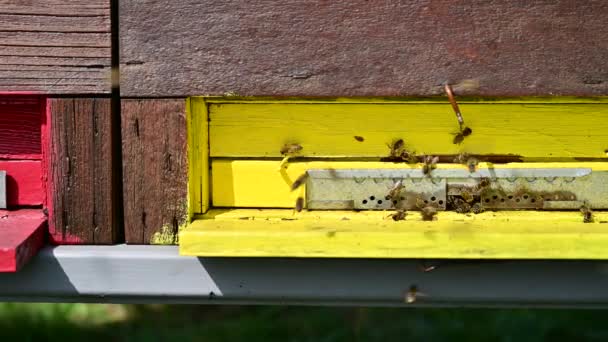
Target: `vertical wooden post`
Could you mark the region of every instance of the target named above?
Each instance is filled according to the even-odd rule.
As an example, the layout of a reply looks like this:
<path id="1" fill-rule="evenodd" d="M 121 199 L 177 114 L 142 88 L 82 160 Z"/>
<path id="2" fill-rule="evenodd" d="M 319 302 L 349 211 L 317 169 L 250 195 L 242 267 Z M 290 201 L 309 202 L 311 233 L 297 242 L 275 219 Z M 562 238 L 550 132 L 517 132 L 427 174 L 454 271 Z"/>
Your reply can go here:
<path id="1" fill-rule="evenodd" d="M 185 99 L 143 99 L 141 100 L 122 100 L 123 178 L 125 241 L 129 243 L 141 244 L 154 243 L 167 244 L 176 243 L 179 227 L 187 222 L 187 192 L 188 174 L 186 120 Z"/>
<path id="2" fill-rule="evenodd" d="M 111 151 L 111 138 L 112 132 L 110 102 L 110 98 L 57 98 L 48 100 L 48 120 L 50 133 L 48 141 L 48 186 L 49 228 L 51 241 L 55 243 L 94 244 L 109 244 L 114 242 L 117 233 L 114 210 L 112 205 L 113 195 L 113 176 L 112 169 L 114 161 Z"/>

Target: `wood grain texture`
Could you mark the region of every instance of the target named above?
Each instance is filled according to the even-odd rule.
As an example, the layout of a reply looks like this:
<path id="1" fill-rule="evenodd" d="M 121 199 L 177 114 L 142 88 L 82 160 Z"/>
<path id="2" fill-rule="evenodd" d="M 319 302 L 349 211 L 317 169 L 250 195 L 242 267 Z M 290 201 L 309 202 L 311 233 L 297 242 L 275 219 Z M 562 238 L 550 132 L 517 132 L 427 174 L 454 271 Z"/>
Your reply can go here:
<path id="1" fill-rule="evenodd" d="M 606 94 L 608 90 L 608 68 L 604 58 L 608 52 L 607 27 L 608 4 L 605 0 L 511 1 L 489 0 L 339 1 L 314 0 L 310 1 L 183 0 L 120 1 L 121 92 L 128 96 L 174 96 L 234 93 L 243 95 L 314 96 L 384 96 L 433 95 L 443 93 L 441 85 L 447 81 L 462 86 L 454 88 L 457 92 L 484 95 L 501 95 L 573 94 L 582 95 Z"/>
<path id="2" fill-rule="evenodd" d="M 111 139 L 112 133 L 110 106 L 110 99 L 90 98 L 58 98 L 49 100 L 50 127 L 48 179 L 49 213 L 49 226 L 52 242 L 59 243 L 108 244 L 114 242 L 116 234 L 115 213 L 112 205 L 113 193 L 113 176 L 112 169 L 114 160 L 111 151 L 112 143 Z"/>
<path id="3" fill-rule="evenodd" d="M 0 0 L 0 91 L 26 91 L 39 93 L 62 94 L 109 93 L 111 88 L 110 72 L 111 68 L 110 33 L 110 0 L 74 0 L 68 1 L 50 0 L 34 1 Z"/>
<path id="4" fill-rule="evenodd" d="M 474 132 L 460 144 L 454 144 L 454 137 L 458 130 L 457 120 L 449 102 L 421 102 L 337 103 L 326 102 L 312 103 L 291 103 L 280 101 L 273 103 L 229 103 L 209 105 L 209 116 L 210 156 L 215 157 L 281 157 L 280 149 L 284 144 L 296 142 L 303 147 L 297 156 L 308 157 L 385 157 L 389 155 L 390 144 L 397 139 L 403 139 L 408 151 L 418 154 L 447 155 L 456 155 L 463 152 L 481 155 L 507 155 L 526 160 L 551 161 L 573 158 L 606 158 L 608 123 L 608 102 L 594 101 L 587 103 L 563 103 L 527 101 L 508 103 L 494 103 L 490 101 L 470 102 L 459 102 L 466 123 Z M 363 141 L 354 140 L 354 136 L 362 137 Z"/>
<path id="5" fill-rule="evenodd" d="M 41 155 L 41 124 L 44 116 L 43 105 L 43 99 L 35 97 L 0 97 L 0 157 L 10 158 L 10 155 L 14 156 L 21 155 Z"/>
<path id="6" fill-rule="evenodd" d="M 167 234 L 175 237 L 180 226 L 187 222 L 187 188 L 188 178 L 186 112 L 184 99 L 160 99 L 156 100 L 122 100 L 123 171 L 124 219 L 126 242 L 134 244 L 156 242 L 155 234 Z"/>

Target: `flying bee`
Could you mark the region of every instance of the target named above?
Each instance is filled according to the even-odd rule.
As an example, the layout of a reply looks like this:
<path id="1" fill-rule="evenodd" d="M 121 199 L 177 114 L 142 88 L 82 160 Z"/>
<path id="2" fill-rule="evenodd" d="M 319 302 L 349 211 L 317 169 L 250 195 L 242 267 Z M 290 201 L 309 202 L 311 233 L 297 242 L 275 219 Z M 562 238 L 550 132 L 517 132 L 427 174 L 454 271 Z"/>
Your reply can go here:
<path id="1" fill-rule="evenodd" d="M 435 216 L 437 215 L 437 208 L 431 205 L 427 205 L 421 209 L 422 220 L 425 221 L 431 221 L 435 220 Z"/>
<path id="2" fill-rule="evenodd" d="M 426 295 L 418 291 L 418 289 L 416 285 L 412 285 L 408 290 L 405 296 L 405 301 L 407 304 L 411 304 L 417 301 L 418 297 L 422 297 Z"/>
<path id="3" fill-rule="evenodd" d="M 435 156 L 426 156 L 424 157 L 423 174 L 428 175 L 430 175 L 431 171 L 434 170 L 439 159 L 439 157 Z"/>
<path id="4" fill-rule="evenodd" d="M 303 210 L 304 204 L 304 199 L 303 197 L 299 197 L 296 199 L 295 210 L 297 212 L 301 212 Z"/>
<path id="5" fill-rule="evenodd" d="M 581 206 L 580 210 L 583 216 L 583 222 L 586 223 L 590 223 L 594 222 L 593 213 L 591 209 L 586 205 L 582 207 Z"/>
<path id="6" fill-rule="evenodd" d="M 399 194 L 400 192 L 403 188 L 403 184 L 402 180 L 398 180 L 400 181 L 395 182 L 393 186 L 390 188 L 388 193 L 386 197 L 390 200 L 391 199 L 395 199 L 399 197 Z"/>
<path id="7" fill-rule="evenodd" d="M 291 191 L 293 191 L 295 190 L 304 184 L 308 178 L 308 174 L 309 173 L 305 172 L 296 179 L 293 183 L 291 187 Z"/>
<path id="8" fill-rule="evenodd" d="M 281 148 L 280 152 L 282 155 L 291 156 L 295 155 L 302 151 L 303 147 L 300 144 L 294 143 L 290 144 L 286 144 Z"/>
<path id="9" fill-rule="evenodd" d="M 398 209 L 398 210 L 386 217 L 389 217 L 393 219 L 394 221 L 398 221 L 405 220 L 407 213 L 404 209 Z"/>

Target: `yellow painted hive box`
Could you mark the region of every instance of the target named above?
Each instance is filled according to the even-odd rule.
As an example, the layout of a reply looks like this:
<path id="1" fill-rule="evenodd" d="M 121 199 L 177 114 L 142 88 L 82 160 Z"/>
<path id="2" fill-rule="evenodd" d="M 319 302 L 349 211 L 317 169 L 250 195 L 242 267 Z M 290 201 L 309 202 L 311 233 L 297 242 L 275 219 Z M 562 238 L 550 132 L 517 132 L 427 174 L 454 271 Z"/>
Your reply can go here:
<path id="1" fill-rule="evenodd" d="M 188 101 L 189 205 L 190 223 L 180 234 L 180 253 L 185 255 L 235 257 L 445 258 L 474 259 L 608 259 L 608 204 L 608 98 L 560 98 L 464 99 L 442 98 L 416 99 L 289 99 L 192 97 Z"/>

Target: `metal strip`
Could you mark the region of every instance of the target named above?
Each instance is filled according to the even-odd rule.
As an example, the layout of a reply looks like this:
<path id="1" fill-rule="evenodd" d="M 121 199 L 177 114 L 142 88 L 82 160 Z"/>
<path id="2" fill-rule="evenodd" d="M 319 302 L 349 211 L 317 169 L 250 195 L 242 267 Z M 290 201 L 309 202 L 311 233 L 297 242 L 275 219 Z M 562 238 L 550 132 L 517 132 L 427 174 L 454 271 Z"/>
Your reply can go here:
<path id="1" fill-rule="evenodd" d="M 46 248 L 20 272 L 13 274 L 0 274 L 0 301 L 20 301 L 174 303 L 286 304 L 382 306 L 547 306 L 608 307 L 608 262 L 568 261 L 508 261 L 504 262 L 450 261 L 422 263 L 414 260 L 228 258 L 210 258 L 180 257 L 176 246 L 63 246 Z M 412 304 L 405 303 L 412 285 L 418 289 L 419 295 Z"/>
<path id="2" fill-rule="evenodd" d="M 0 209 L 6 209 L 7 205 L 6 183 L 6 171 L 2 170 L 0 170 Z"/>
<path id="3" fill-rule="evenodd" d="M 425 175 L 421 169 L 309 169 L 306 191 L 307 208 L 312 209 L 390 210 L 395 209 L 418 210 L 429 205 L 438 210 L 454 210 L 462 212 L 502 209 L 567 210 L 577 210 L 584 206 L 596 209 L 608 209 L 608 197 L 605 192 L 608 181 L 608 171 L 593 171 L 589 168 L 529 168 L 479 169 L 473 172 L 463 169 L 436 169 Z"/>
<path id="4" fill-rule="evenodd" d="M 432 178 L 534 178 L 567 177 L 582 177 L 591 174 L 592 168 L 518 168 L 480 169 L 472 173 L 467 170 L 460 168 L 456 169 L 436 169 L 432 171 Z M 307 171 L 310 177 L 319 179 L 362 178 L 429 178 L 420 168 L 403 169 L 312 169 Z"/>

